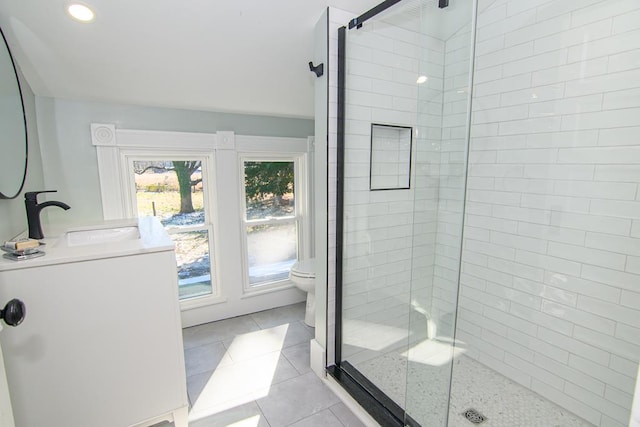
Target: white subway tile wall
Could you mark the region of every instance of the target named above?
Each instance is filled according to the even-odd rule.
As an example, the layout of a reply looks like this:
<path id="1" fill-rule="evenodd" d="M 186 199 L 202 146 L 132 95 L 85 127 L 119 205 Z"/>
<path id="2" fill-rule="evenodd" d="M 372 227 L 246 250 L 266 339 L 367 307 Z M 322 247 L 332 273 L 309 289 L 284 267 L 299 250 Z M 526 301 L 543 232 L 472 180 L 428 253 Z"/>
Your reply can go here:
<path id="1" fill-rule="evenodd" d="M 470 356 L 599 426 L 627 426 L 640 351 L 640 39 L 640 3 L 636 0 L 593 1 L 589 0 L 566 0 L 504 1 L 480 0 L 467 201 L 457 337 Z"/>

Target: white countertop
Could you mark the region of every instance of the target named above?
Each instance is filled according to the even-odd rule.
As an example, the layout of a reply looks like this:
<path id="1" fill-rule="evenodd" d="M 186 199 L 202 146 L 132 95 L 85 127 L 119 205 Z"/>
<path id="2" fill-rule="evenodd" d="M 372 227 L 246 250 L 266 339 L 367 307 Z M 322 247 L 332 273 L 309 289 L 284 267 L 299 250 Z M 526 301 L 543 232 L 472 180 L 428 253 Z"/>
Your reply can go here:
<path id="1" fill-rule="evenodd" d="M 171 250 L 175 249 L 174 244 L 157 217 L 144 217 L 137 219 L 111 220 L 82 226 L 58 228 L 54 227 L 48 228 L 47 234 L 57 237 L 48 237 L 40 241 L 46 245 L 40 247 L 46 255 L 28 260 L 15 261 L 0 257 L 0 271 L 23 269 L 48 265 L 84 261 L 94 259 L 110 258 Z M 95 230 L 137 226 L 139 231 L 139 238 L 135 239 L 69 246 L 67 233 L 76 231 Z"/>

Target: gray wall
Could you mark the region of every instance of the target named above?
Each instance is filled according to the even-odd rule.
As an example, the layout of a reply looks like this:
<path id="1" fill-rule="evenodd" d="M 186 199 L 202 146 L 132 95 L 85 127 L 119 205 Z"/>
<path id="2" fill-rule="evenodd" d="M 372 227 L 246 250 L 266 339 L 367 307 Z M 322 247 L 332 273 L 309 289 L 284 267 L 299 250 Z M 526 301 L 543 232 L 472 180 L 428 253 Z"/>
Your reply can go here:
<path id="1" fill-rule="evenodd" d="M 89 222 L 102 219 L 102 212 L 96 151 L 91 142 L 90 123 L 113 123 L 120 129 L 160 130 L 171 131 L 213 133 L 217 131 L 233 131 L 237 134 L 296 137 L 306 137 L 315 133 L 313 120 L 209 112 L 67 100 L 37 97 L 36 104 L 44 165 L 44 172 L 47 188 L 59 190 L 54 198 L 69 204 L 73 208 L 67 212 L 50 207 L 47 213 L 50 222 Z"/>
<path id="2" fill-rule="evenodd" d="M 27 179 L 23 192 L 42 189 L 43 185 L 43 176 L 42 163 L 37 129 L 35 99 L 33 92 L 20 72 L 19 72 L 27 120 L 27 129 L 29 137 L 29 155 Z M 0 200 L 0 240 L 3 242 L 17 235 L 26 229 L 26 218 L 23 195 L 21 194 L 14 199 L 8 200 Z"/>

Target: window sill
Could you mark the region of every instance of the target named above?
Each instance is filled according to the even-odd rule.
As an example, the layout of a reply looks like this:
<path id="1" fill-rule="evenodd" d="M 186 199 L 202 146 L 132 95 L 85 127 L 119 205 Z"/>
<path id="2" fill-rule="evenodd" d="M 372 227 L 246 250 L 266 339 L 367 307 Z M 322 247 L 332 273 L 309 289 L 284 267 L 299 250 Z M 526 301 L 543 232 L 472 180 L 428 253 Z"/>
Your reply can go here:
<path id="1" fill-rule="evenodd" d="M 242 296 L 239 298 L 244 299 L 266 294 L 279 291 L 295 288 L 295 286 L 290 280 L 286 280 L 281 283 L 272 285 L 266 285 L 262 286 L 257 289 L 253 290 L 249 290 L 245 289 Z"/>
<path id="2" fill-rule="evenodd" d="M 227 302 L 227 298 L 219 296 L 213 296 L 205 296 L 192 298 L 180 301 L 180 311 L 186 311 L 212 305 L 219 304 Z"/>

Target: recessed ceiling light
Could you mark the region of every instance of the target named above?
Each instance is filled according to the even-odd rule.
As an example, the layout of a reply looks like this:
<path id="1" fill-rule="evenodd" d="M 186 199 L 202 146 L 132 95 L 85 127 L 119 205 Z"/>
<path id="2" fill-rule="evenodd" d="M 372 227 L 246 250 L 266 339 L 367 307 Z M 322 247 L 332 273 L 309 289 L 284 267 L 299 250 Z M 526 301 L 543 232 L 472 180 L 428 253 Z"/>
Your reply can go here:
<path id="1" fill-rule="evenodd" d="M 91 22 L 95 19 L 95 15 L 93 11 L 87 6 L 83 4 L 78 3 L 74 3 L 67 6 L 67 11 L 71 17 L 78 21 L 87 23 Z"/>
<path id="2" fill-rule="evenodd" d="M 428 79 L 428 77 L 424 75 L 422 75 L 418 77 L 417 82 L 419 84 L 421 84 L 427 81 Z"/>

